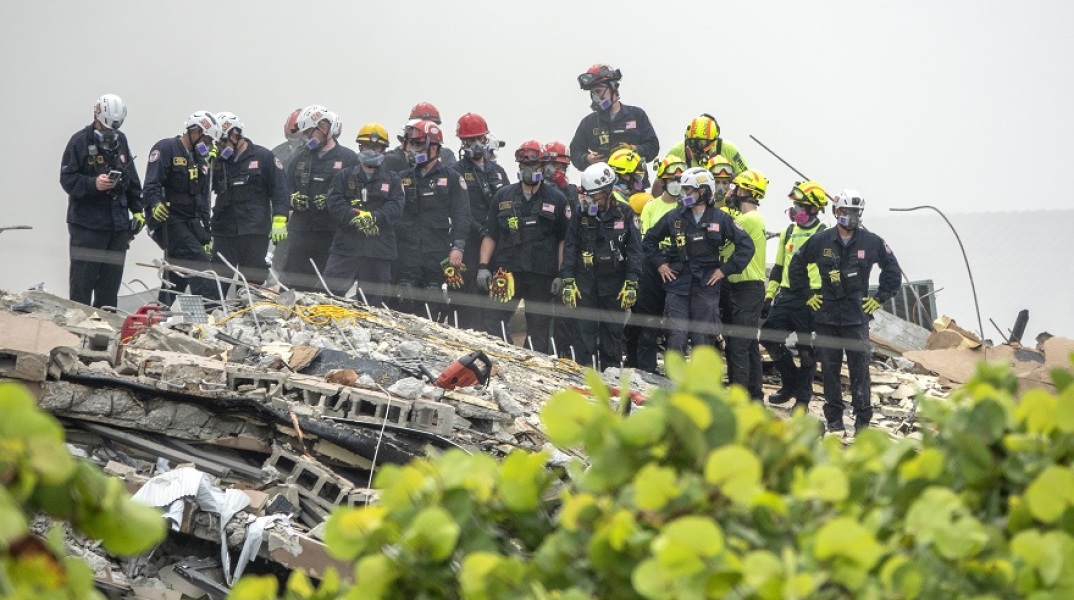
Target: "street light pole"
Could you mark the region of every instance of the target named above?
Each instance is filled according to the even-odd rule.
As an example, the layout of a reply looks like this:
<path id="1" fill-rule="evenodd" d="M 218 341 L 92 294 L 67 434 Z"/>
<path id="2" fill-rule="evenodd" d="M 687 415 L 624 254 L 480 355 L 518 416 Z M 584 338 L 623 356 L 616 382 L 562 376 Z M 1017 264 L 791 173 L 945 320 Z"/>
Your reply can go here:
<path id="1" fill-rule="evenodd" d="M 983 343 L 984 338 L 983 327 L 974 280 L 966 252 L 960 237 L 956 229 L 944 213 L 934 206 L 928 205 L 906 208 L 890 208 L 889 210 L 893 212 L 907 212 L 925 209 L 933 210 L 941 216 L 953 233 L 960 248 L 968 274 L 979 328 L 979 334 Z"/>

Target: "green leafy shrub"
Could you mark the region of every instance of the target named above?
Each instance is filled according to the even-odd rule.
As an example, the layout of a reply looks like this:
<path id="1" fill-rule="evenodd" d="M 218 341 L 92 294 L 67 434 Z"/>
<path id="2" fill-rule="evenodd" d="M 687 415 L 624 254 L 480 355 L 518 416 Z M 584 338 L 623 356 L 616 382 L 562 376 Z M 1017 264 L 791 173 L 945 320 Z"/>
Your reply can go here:
<path id="1" fill-rule="evenodd" d="M 890 438 L 882 431 L 866 430 L 847 448 L 836 438 L 821 439 L 818 422 L 806 414 L 784 421 L 748 399 L 742 388 L 721 387 L 722 366 L 716 352 L 700 348 L 690 362 L 671 354 L 665 364 L 675 387 L 655 394 L 643 409 L 623 418 L 612 408 L 607 388 L 591 375 L 594 400 L 574 391 L 562 391 L 550 399 L 541 413 L 548 433 L 559 447 L 578 447 L 588 458 L 588 467 L 576 461 L 558 478 L 545 466 L 546 456 L 518 451 L 499 463 L 486 456 L 453 451 L 404 466 L 383 467 L 374 484 L 383 491 L 380 505 L 336 510 L 326 527 L 327 544 L 337 557 L 355 562 L 354 585 L 349 588 L 333 578 L 316 591 L 304 576 L 295 574 L 285 594 L 289 598 L 465 598 L 470 599 L 581 598 L 1074 598 L 1074 386 L 1069 371 L 1053 372 L 1059 395 L 1034 390 L 1016 400 L 1017 382 L 1008 367 L 981 365 L 972 381 L 946 401 L 922 400 L 922 413 L 932 426 L 920 441 Z M 231 596 L 241 600 L 276 598 L 275 580 L 252 578 L 241 581 Z"/>
<path id="2" fill-rule="evenodd" d="M 29 529 L 34 515 L 45 514 L 56 520 L 68 521 L 76 530 L 89 537 L 101 540 L 104 548 L 116 556 L 136 555 L 155 546 L 167 533 L 160 511 L 132 502 L 120 480 L 106 475 L 90 462 L 73 458 L 67 450 L 63 428 L 52 416 L 40 411 L 30 393 L 21 385 L 0 382 L 0 502 L 0 597 L 33 599 L 52 598 L 104 598 L 94 591 L 90 568 L 79 559 L 66 556 L 63 532 L 54 527 L 45 540 L 34 536 Z"/>

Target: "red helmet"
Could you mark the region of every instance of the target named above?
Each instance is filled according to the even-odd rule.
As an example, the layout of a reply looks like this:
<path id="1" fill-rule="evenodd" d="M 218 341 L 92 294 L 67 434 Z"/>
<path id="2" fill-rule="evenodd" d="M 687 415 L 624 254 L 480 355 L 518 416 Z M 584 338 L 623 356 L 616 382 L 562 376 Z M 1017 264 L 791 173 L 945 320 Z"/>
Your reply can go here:
<path id="1" fill-rule="evenodd" d="M 581 89 L 588 90 L 597 85 L 606 85 L 610 84 L 613 88 L 618 88 L 618 82 L 622 79 L 621 71 L 613 68 L 607 65 L 598 63 L 593 65 L 585 72 L 581 74 L 577 78 Z"/>
<path id="2" fill-rule="evenodd" d="M 540 162 L 542 155 L 542 148 L 539 142 L 535 140 L 530 140 L 521 144 L 515 153 L 516 162 L 522 163 L 527 162 Z"/>
<path id="3" fill-rule="evenodd" d="M 297 129 L 297 120 L 303 109 L 301 108 L 297 108 L 291 113 L 286 122 L 284 128 L 284 133 L 287 140 L 297 140 L 300 132 Z"/>
<path id="4" fill-rule="evenodd" d="M 457 126 L 457 135 L 460 139 L 475 138 L 490 134 L 486 120 L 478 114 L 470 112 L 465 114 L 459 118 Z"/>
<path id="5" fill-rule="evenodd" d="M 443 134 L 439 125 L 430 120 L 422 120 L 414 124 L 407 126 L 405 137 L 409 141 L 414 141 L 427 147 L 431 145 L 442 145 L 443 141 Z"/>
<path id="6" fill-rule="evenodd" d="M 568 153 L 566 145 L 557 141 L 547 143 L 543 145 L 541 158 L 542 162 L 555 162 L 565 164 L 570 164 L 570 157 Z"/>
<path id="7" fill-rule="evenodd" d="M 409 119 L 415 119 L 428 120 L 438 125 L 441 125 L 441 118 L 438 110 L 433 104 L 426 102 L 420 102 L 413 107 L 410 113 Z"/>

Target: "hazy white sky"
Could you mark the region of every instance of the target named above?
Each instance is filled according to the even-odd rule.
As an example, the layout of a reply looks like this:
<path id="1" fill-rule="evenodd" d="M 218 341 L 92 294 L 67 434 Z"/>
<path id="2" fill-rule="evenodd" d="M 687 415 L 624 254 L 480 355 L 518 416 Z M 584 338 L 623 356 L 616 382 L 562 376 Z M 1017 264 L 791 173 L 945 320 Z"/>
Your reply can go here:
<path id="1" fill-rule="evenodd" d="M 361 123 L 375 119 L 397 132 L 414 102 L 427 99 L 439 107 L 449 130 L 465 111 L 481 112 L 511 152 L 524 139 L 568 141 L 589 103 L 574 77 L 595 61 L 623 69 L 622 100 L 646 108 L 666 149 L 678 141 L 689 118 L 703 111 L 717 115 L 726 138 L 736 143 L 750 164 L 771 178 L 769 198 L 760 208 L 773 231 L 785 226 L 786 193 L 797 177 L 748 138 L 755 135 L 831 191 L 856 187 L 867 197 L 866 223 L 893 242 L 934 223 L 922 217 L 890 217 L 890 207 L 933 203 L 977 232 L 962 232 L 964 238 L 1020 240 L 1009 252 L 1026 260 L 1011 271 L 974 263 L 987 331 L 989 315 L 1009 327 L 1011 306 L 1034 306 L 1030 330 L 1074 334 L 1072 271 L 1056 239 L 1039 236 L 1032 228 L 1008 228 L 1002 216 L 958 219 L 960 214 L 1051 209 L 1045 216 L 1058 235 L 1069 239 L 1074 217 L 1069 201 L 1070 144 L 1074 137 L 1073 3 L 1060 1 L 999 2 L 861 1 L 643 2 L 294 2 L 272 1 L 163 3 L 125 0 L 102 2 L 0 2 L 0 114 L 9 116 L 0 148 L 0 225 L 31 224 L 35 230 L 0 234 L 0 288 L 15 290 L 43 281 L 51 292 L 67 294 L 66 198 L 58 182 L 59 160 L 70 134 L 90 121 L 92 103 L 102 92 L 122 95 L 130 111 L 124 126 L 142 176 L 149 148 L 159 139 L 178 134 L 185 116 L 197 109 L 237 112 L 254 141 L 270 147 L 282 140 L 282 122 L 295 107 L 319 102 L 342 116 L 348 146 Z M 894 247 L 911 277 L 937 279 L 940 310 L 972 326 L 972 301 L 953 279 L 966 279 L 952 239 L 911 234 L 912 247 Z M 129 252 L 125 278 L 152 279 L 153 271 L 133 265 L 160 255 L 145 236 Z"/>

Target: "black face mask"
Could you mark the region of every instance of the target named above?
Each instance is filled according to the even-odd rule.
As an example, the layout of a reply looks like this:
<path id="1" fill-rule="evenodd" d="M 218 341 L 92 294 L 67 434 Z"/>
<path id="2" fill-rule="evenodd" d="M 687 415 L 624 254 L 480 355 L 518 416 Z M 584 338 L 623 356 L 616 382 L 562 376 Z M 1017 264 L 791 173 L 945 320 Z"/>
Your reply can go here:
<path id="1" fill-rule="evenodd" d="M 118 132 L 112 129 L 108 129 L 103 131 L 95 131 L 97 139 L 98 139 L 101 147 L 106 150 L 113 151 L 119 148 L 119 137 Z"/>
<path id="2" fill-rule="evenodd" d="M 484 158 L 486 151 L 486 145 L 478 140 L 462 148 L 461 152 L 462 156 L 469 158 L 472 160 L 480 160 Z"/>
<path id="3" fill-rule="evenodd" d="M 519 178 L 520 182 L 529 185 L 535 185 L 542 181 L 542 174 L 540 168 L 530 165 L 523 165 L 520 169 Z"/>

